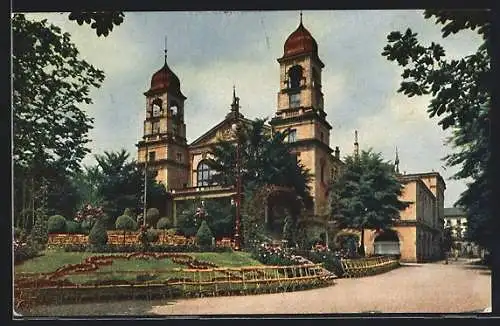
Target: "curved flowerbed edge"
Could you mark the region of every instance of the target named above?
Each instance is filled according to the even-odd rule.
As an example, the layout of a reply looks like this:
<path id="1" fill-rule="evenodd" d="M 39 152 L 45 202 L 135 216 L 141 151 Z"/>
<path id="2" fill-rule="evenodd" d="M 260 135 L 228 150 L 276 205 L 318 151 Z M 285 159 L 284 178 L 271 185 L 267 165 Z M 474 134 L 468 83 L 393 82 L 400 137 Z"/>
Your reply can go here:
<path id="1" fill-rule="evenodd" d="M 175 253 L 134 253 L 122 255 L 104 255 L 87 257 L 82 264 L 64 265 L 52 273 L 38 274 L 36 278 L 27 277 L 17 280 L 15 288 L 15 304 L 17 309 L 26 309 L 35 304 L 53 304 L 76 303 L 88 301 L 118 300 L 122 299 L 187 298 L 213 296 L 242 295 L 296 291 L 322 287 L 334 284 L 334 279 L 317 271 L 321 269 L 321 264 L 310 264 L 294 266 L 257 266 L 233 268 L 219 268 L 214 263 L 199 261 L 190 255 Z M 150 259 L 172 258 L 192 268 L 178 271 L 198 273 L 215 269 L 225 272 L 227 278 L 208 281 L 182 280 L 154 284 L 150 282 L 126 284 L 92 285 L 81 286 L 59 278 L 72 274 L 88 273 L 97 270 L 100 265 L 110 265 L 114 259 L 131 259 L 129 258 Z M 255 272 L 259 277 L 244 280 L 246 272 Z M 266 276 L 266 271 L 275 271 L 277 278 Z M 284 275 L 280 277 L 280 270 Z"/>

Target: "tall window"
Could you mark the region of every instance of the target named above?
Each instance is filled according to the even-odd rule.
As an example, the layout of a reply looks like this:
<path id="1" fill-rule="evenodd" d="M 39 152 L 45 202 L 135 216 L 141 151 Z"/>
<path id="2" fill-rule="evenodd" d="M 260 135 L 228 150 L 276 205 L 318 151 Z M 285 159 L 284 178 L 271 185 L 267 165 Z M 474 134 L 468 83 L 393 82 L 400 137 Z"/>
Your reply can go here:
<path id="1" fill-rule="evenodd" d="M 182 153 L 178 152 L 176 155 L 177 157 L 176 158 L 178 162 L 182 162 Z"/>
<path id="2" fill-rule="evenodd" d="M 159 121 L 157 121 L 152 123 L 152 134 L 156 134 L 160 133 L 160 125 Z"/>
<path id="3" fill-rule="evenodd" d="M 289 132 L 288 137 L 288 141 L 289 143 L 297 141 L 297 130 L 295 129 L 290 129 Z"/>
<path id="4" fill-rule="evenodd" d="M 215 171 L 212 170 L 206 162 L 207 161 L 203 161 L 201 162 L 200 162 L 197 168 L 197 186 L 207 186 L 214 183 L 212 180 L 212 176 L 214 175 Z"/>
<path id="5" fill-rule="evenodd" d="M 295 108 L 300 107 L 300 93 L 295 93 L 297 94 L 290 94 L 289 98 L 290 106 L 291 108 Z"/>
<path id="6" fill-rule="evenodd" d="M 303 69 L 300 65 L 296 65 L 291 67 L 288 71 L 288 87 L 293 89 L 294 88 L 299 88 L 300 86 L 301 81 L 303 77 Z"/>
<path id="7" fill-rule="evenodd" d="M 148 160 L 151 161 L 155 161 L 156 156 L 156 152 L 154 151 L 150 152 L 149 151 L 149 156 Z"/>

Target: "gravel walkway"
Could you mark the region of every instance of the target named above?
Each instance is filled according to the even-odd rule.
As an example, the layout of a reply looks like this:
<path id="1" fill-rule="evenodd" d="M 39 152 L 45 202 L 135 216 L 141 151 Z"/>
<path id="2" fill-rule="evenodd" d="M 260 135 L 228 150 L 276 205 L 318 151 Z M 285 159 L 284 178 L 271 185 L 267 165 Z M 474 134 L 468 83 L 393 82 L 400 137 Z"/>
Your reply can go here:
<path id="1" fill-rule="evenodd" d="M 151 313 L 165 315 L 244 314 L 351 313 L 373 311 L 388 313 L 408 313 L 415 312 L 444 313 L 482 311 L 487 307 L 491 307 L 491 279 L 490 272 L 478 266 L 470 265 L 464 261 L 454 262 L 447 265 L 442 263 L 424 264 L 409 264 L 384 274 L 356 279 L 337 279 L 335 285 L 326 288 L 279 294 L 268 294 L 248 296 L 206 298 L 180 300 L 173 304 L 162 306 L 153 306 Z"/>
<path id="2" fill-rule="evenodd" d="M 491 306 L 491 272 L 483 267 L 469 264 L 465 261 L 451 262 L 447 266 L 442 263 L 424 264 L 409 264 L 384 274 L 356 279 L 337 279 L 335 285 L 325 288 L 288 293 L 225 297 L 213 297 L 197 299 L 185 299 L 174 301 L 129 301 L 41 306 L 34 309 L 30 316 L 67 316 L 152 315 L 196 315 L 219 314 L 292 314 L 323 313 L 355 313 L 373 311 L 388 313 L 445 313 L 482 311 Z"/>

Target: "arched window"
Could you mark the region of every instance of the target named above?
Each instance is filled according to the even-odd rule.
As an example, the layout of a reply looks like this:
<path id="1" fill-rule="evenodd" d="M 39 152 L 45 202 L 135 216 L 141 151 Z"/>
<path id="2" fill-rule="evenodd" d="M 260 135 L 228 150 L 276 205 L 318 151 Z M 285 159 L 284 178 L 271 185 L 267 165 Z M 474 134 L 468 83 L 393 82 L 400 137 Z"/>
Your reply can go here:
<path id="1" fill-rule="evenodd" d="M 211 185 L 216 183 L 212 181 L 212 178 L 215 173 L 215 171 L 211 169 L 209 165 L 208 166 L 207 161 L 202 161 L 198 164 L 197 171 L 197 185 L 198 187 L 202 186 L 206 186 Z"/>
<path id="2" fill-rule="evenodd" d="M 153 117 L 157 117 L 160 116 L 161 112 L 162 103 L 161 99 L 158 98 L 154 100 L 152 104 L 152 113 Z"/>
<path id="3" fill-rule="evenodd" d="M 300 65 L 296 65 L 291 67 L 288 71 L 288 84 L 289 88 L 299 88 L 303 77 L 303 69 Z"/>
<path id="4" fill-rule="evenodd" d="M 170 105 L 170 109 L 173 116 L 176 116 L 177 115 L 179 110 L 179 106 L 177 102 L 175 101 L 171 101 Z"/>

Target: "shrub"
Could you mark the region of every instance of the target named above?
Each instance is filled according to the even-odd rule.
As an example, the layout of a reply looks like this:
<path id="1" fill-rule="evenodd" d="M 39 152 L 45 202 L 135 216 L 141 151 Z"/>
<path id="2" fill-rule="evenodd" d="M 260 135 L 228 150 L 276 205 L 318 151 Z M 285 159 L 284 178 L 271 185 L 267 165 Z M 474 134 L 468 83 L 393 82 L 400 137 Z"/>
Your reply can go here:
<path id="1" fill-rule="evenodd" d="M 134 209 L 128 208 L 126 208 L 123 213 L 122 215 L 128 216 L 132 218 L 134 221 L 136 217 L 136 215 L 133 210 Z"/>
<path id="2" fill-rule="evenodd" d="M 80 223 L 73 221 L 67 221 L 66 224 L 66 232 L 72 234 L 76 234 L 81 233 L 81 227 Z"/>
<path id="3" fill-rule="evenodd" d="M 39 256 L 39 253 L 35 244 L 31 242 L 23 242 L 16 240 L 15 239 L 13 243 L 14 251 L 14 262 L 17 263 L 21 262 L 25 260 Z"/>
<path id="4" fill-rule="evenodd" d="M 156 208 L 149 208 L 146 213 L 146 223 L 151 226 L 155 226 L 157 223 L 159 219 L 160 215 L 159 210 Z"/>
<path id="5" fill-rule="evenodd" d="M 163 217 L 159 219 L 156 225 L 157 229 L 170 229 L 172 226 L 172 222 L 171 218 L 167 217 Z"/>
<path id="6" fill-rule="evenodd" d="M 159 240 L 159 232 L 157 230 L 153 229 L 148 229 L 146 232 L 146 236 L 147 240 L 149 243 L 156 242 Z"/>
<path id="7" fill-rule="evenodd" d="M 66 228 L 67 224 L 66 220 L 63 216 L 59 215 L 52 215 L 48 220 L 48 233 L 62 233 L 66 232 Z"/>
<path id="8" fill-rule="evenodd" d="M 213 235 L 206 221 L 202 221 L 201 225 L 196 234 L 196 241 L 199 246 L 204 248 L 211 247 L 212 245 L 212 241 Z"/>
<path id="9" fill-rule="evenodd" d="M 137 224 L 134 220 L 133 218 L 128 215 L 124 215 L 120 216 L 116 219 L 115 226 L 117 230 L 129 231 L 133 231 L 137 229 Z"/>
<path id="10" fill-rule="evenodd" d="M 91 230 L 89 234 L 88 240 L 92 247 L 97 248 L 100 246 L 106 245 L 108 238 L 108 237 L 106 229 L 106 219 L 99 219 L 94 225 Z"/>
<path id="11" fill-rule="evenodd" d="M 172 236 L 176 235 L 178 231 L 176 228 L 169 228 L 171 229 L 167 229 L 166 232 L 167 235 Z"/>

